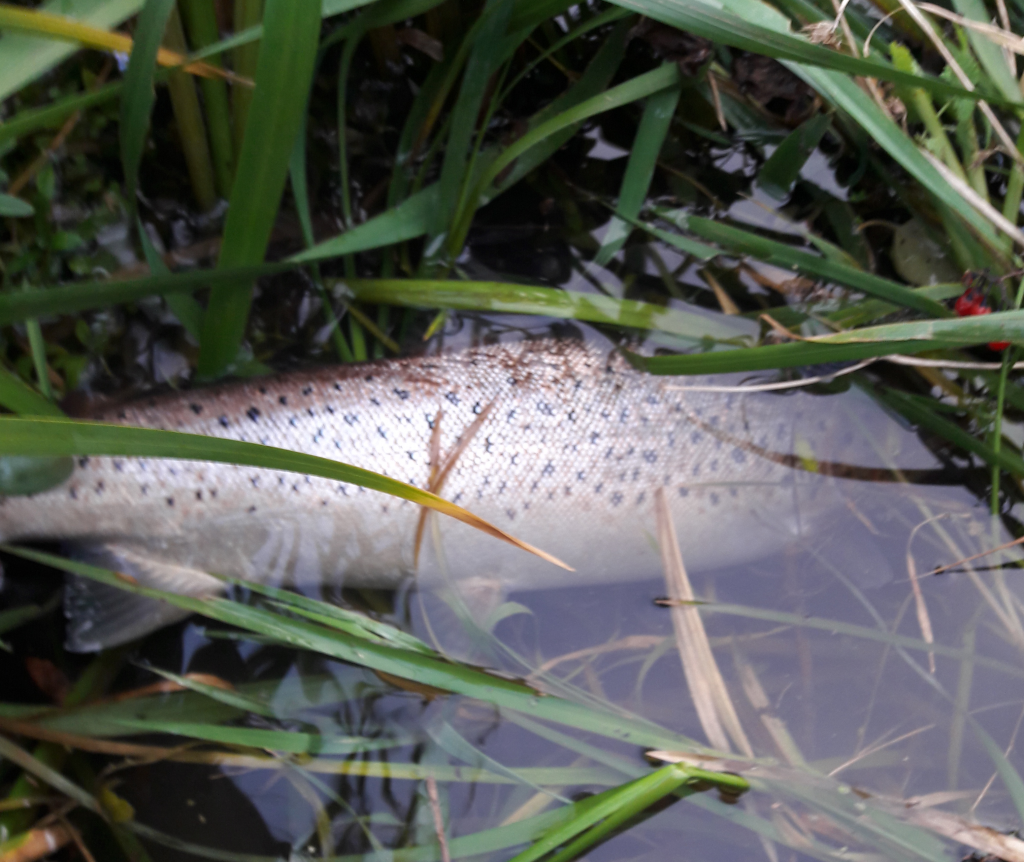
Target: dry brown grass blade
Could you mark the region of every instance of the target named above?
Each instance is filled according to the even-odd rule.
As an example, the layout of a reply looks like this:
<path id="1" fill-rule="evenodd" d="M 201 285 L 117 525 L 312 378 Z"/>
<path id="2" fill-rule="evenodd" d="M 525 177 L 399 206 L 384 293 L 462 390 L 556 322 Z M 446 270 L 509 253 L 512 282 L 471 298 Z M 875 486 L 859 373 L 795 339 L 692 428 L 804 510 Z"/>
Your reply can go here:
<path id="1" fill-rule="evenodd" d="M 439 408 L 435 418 L 429 443 L 429 455 L 430 473 L 425 490 L 439 496 L 448 477 L 458 460 L 479 431 L 494 406 L 494 401 L 483 408 L 479 414 L 458 439 L 456 446 L 448 456 L 442 456 L 440 448 L 443 409 Z M 421 507 L 414 540 L 414 566 L 418 565 L 418 561 L 429 512 L 428 507 Z"/>
<path id="2" fill-rule="evenodd" d="M 441 862 L 451 862 L 451 857 L 445 832 L 443 816 L 439 798 L 436 779 L 432 776 L 427 776 L 425 783 L 436 835 L 439 845 Z"/>
<path id="3" fill-rule="evenodd" d="M 20 836 L 16 845 L 10 847 L 0 854 L 0 862 L 35 862 L 52 854 L 73 840 L 72 835 L 66 826 L 60 824 L 56 824 L 48 827 L 33 829 Z"/>
<path id="4" fill-rule="evenodd" d="M 740 682 L 746 696 L 785 762 L 792 766 L 802 766 L 805 762 L 802 754 L 783 721 L 773 713 L 771 703 L 753 668 L 741 653 L 734 646 L 734 662 Z"/>
<path id="5" fill-rule="evenodd" d="M 752 748 L 740 723 L 723 678 L 715 660 L 699 611 L 689 604 L 695 597 L 684 566 L 664 489 L 660 487 L 655 493 L 658 538 L 669 598 L 676 602 L 670 606 L 671 618 L 687 684 L 703 729 L 712 747 L 724 752 L 731 752 L 730 737 L 737 751 L 753 757 Z"/>
<path id="6" fill-rule="evenodd" d="M 916 615 L 922 638 L 927 644 L 934 644 L 934 634 L 926 602 L 920 585 L 914 557 L 908 543 L 906 558 L 907 571 L 914 598 Z M 928 655 L 930 673 L 936 674 L 936 663 L 934 653 L 930 651 Z"/>

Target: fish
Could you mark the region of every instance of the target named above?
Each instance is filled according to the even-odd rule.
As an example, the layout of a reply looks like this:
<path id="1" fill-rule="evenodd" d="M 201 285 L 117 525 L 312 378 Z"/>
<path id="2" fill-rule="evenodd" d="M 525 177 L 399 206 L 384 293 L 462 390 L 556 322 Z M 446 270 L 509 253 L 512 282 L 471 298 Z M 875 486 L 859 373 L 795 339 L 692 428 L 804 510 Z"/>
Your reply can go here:
<path id="1" fill-rule="evenodd" d="M 278 586 L 395 587 L 427 570 L 461 584 L 492 584 L 505 592 L 632 580 L 659 574 L 654 507 L 655 491 L 664 489 L 687 566 L 693 571 L 738 565 L 771 556 L 801 537 L 823 534 L 847 499 L 842 480 L 817 467 L 856 451 L 857 421 L 871 399 L 771 393 L 707 392 L 695 387 L 701 379 L 653 377 L 635 369 L 615 350 L 576 340 L 540 339 L 473 347 L 449 354 L 323 367 L 157 395 L 106 409 L 91 417 L 98 421 L 187 432 L 274 446 L 343 461 L 437 493 L 572 566 L 564 570 L 448 518 L 431 514 L 429 524 L 416 504 L 344 482 L 248 466 L 152 458 L 80 456 L 66 482 L 39 494 L 0 498 L 0 540 L 21 542 L 61 540 L 80 558 L 128 574 L 143 584 L 197 597 L 223 591 L 222 575 Z M 65 594 L 68 648 L 86 652 L 126 642 L 183 617 L 179 610 L 87 579 L 71 578 Z"/>

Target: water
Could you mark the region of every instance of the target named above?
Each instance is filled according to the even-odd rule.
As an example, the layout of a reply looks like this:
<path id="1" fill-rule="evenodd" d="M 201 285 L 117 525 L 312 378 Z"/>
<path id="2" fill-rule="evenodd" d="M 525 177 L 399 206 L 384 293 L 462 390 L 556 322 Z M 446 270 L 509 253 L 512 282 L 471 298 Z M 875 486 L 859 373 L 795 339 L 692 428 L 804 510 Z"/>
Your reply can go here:
<path id="1" fill-rule="evenodd" d="M 726 806 L 709 792 L 678 803 L 593 851 L 588 858 L 672 859 L 680 842 L 707 859 L 765 852 L 750 824 L 761 823 L 791 859 L 854 847 L 905 859 L 890 837 L 867 834 L 865 812 L 893 807 L 857 792 L 903 800 L 943 793 L 941 810 L 966 815 L 1003 830 L 1017 824 L 1013 800 L 997 773 L 990 746 L 1021 767 L 1014 745 L 1024 711 L 1020 590 L 1015 569 L 997 566 L 1020 555 L 1016 548 L 929 577 L 926 573 L 1009 540 L 972 493 L 951 479 L 947 485 L 856 484 L 859 489 L 825 534 L 797 541 L 782 554 L 730 569 L 691 573 L 712 651 L 753 754 L 774 764 L 760 770 L 762 783 L 741 806 Z M 271 770 L 246 760 L 220 767 L 168 760 L 119 771 L 118 792 L 135 807 L 137 820 L 185 844 L 267 856 L 349 854 L 381 847 L 433 845 L 435 822 L 423 780 L 380 772 L 410 764 L 441 771 L 438 802 L 450 839 L 487 830 L 554 805 L 552 797 L 575 798 L 648 771 L 643 746 L 553 725 L 533 726 L 515 714 L 458 696 L 433 697 L 398 687 L 367 670 L 220 633 L 218 627 L 194 620 L 157 634 L 144 643 L 116 686 L 126 690 L 153 680 L 142 666 L 213 675 L 262 698 L 266 714 L 233 718 L 240 725 L 393 741 L 392 746 L 346 755 L 279 755 Z M 655 723 L 667 733 L 708 742 L 681 664 L 670 611 L 655 602 L 670 591 L 657 573 L 646 581 L 512 593 L 494 614 L 493 636 L 475 630 L 434 591 L 333 598 L 362 604 L 447 652 L 522 678 L 543 691 Z M 235 714 L 200 695 L 179 693 L 123 707 L 135 718 L 170 714 L 193 721 L 223 720 Z M 19 680 L 4 700 L 32 699 L 19 664 L 24 655 L 52 655 L 46 625 L 14 633 L 5 678 Z M 941 469 L 940 461 L 896 420 L 879 414 L 882 426 L 864 429 L 874 440 L 897 435 L 908 467 Z M 6 596 L 17 598 L 31 576 L 10 562 Z M 181 849 L 151 843 L 154 859 L 188 858 Z M 936 645 L 934 673 L 920 626 L 925 615 Z M 139 740 L 170 746 L 181 739 L 149 736 Z M 910 571 L 916 572 L 923 606 L 916 602 Z M 570 769 L 565 778 L 535 770 Z M 845 804 L 849 823 L 835 812 Z M 472 768 L 485 773 L 466 781 Z"/>

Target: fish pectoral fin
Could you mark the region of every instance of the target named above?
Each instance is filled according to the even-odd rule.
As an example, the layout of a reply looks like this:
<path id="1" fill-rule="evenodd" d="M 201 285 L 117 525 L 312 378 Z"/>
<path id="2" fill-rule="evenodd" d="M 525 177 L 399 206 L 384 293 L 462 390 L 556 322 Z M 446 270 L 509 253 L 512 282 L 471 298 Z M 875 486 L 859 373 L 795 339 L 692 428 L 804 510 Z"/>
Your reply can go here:
<path id="1" fill-rule="evenodd" d="M 69 576 L 66 583 L 64 601 L 65 615 L 67 619 L 66 648 L 73 652 L 91 652 L 129 642 L 162 627 L 186 618 L 190 613 L 160 600 L 143 597 L 83 577 Z M 148 554 L 144 547 L 111 543 L 80 543 L 68 547 L 69 557 L 130 576 L 142 585 L 189 596 L 210 595 L 221 591 L 224 584 L 204 572 L 162 561 Z"/>

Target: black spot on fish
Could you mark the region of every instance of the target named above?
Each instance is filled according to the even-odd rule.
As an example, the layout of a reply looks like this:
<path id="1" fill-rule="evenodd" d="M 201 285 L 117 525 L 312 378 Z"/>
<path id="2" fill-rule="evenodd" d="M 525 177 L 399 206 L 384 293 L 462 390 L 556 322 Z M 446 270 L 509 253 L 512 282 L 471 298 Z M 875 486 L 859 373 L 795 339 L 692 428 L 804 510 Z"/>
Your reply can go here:
<path id="1" fill-rule="evenodd" d="M 506 514 L 509 519 L 510 520 L 514 520 L 515 514 L 516 514 L 514 510 L 512 509 L 507 509 Z"/>
<path id="2" fill-rule="evenodd" d="M 209 494 L 211 498 L 216 498 L 217 496 L 217 490 L 215 489 L 209 489 Z"/>
<path id="3" fill-rule="evenodd" d="M 311 417 L 315 417 L 315 411 L 311 408 L 307 408 L 307 414 Z"/>
<path id="4" fill-rule="evenodd" d="M 195 497 L 197 501 L 202 501 L 203 497 L 202 491 L 198 489 L 195 493 Z"/>
<path id="5" fill-rule="evenodd" d="M 225 428 L 229 427 L 230 423 L 226 415 L 222 415 L 217 419 L 220 425 Z"/>
<path id="6" fill-rule="evenodd" d="M 616 507 L 622 503 L 623 496 L 620 492 L 616 492 L 612 494 L 610 500 L 611 504 Z"/>
<path id="7" fill-rule="evenodd" d="M 639 505 L 645 501 L 646 497 L 646 492 L 641 492 L 638 496 L 636 500 L 636 504 Z"/>
<path id="8" fill-rule="evenodd" d="M 297 483 L 293 483 L 292 488 L 293 492 L 298 493 L 299 489 L 299 484 Z"/>
<path id="9" fill-rule="evenodd" d="M 548 461 L 545 467 L 541 470 L 543 476 L 551 475 L 554 471 L 554 466 L 552 461 Z"/>
<path id="10" fill-rule="evenodd" d="M 69 488 L 69 497 L 73 500 L 77 500 L 78 498 L 77 488 L 73 486 Z"/>
<path id="11" fill-rule="evenodd" d="M 593 446 L 600 437 L 600 432 L 592 431 L 590 435 L 590 442 Z"/>
<path id="12" fill-rule="evenodd" d="M 125 420 L 127 417 L 126 411 L 122 410 L 121 410 L 117 412 L 117 417 L 122 420 Z"/>
<path id="13" fill-rule="evenodd" d="M 261 385 L 258 389 L 259 394 L 264 395 L 268 394 L 267 393 L 267 389 L 266 387 Z"/>
<path id="14" fill-rule="evenodd" d="M 101 480 L 96 483 L 95 488 L 95 492 L 97 495 L 102 494 L 105 489 L 105 483 Z"/>
<path id="15" fill-rule="evenodd" d="M 581 482 L 586 480 L 585 479 L 585 471 L 581 471 L 583 470 L 577 472 L 577 480 Z"/>
<path id="16" fill-rule="evenodd" d="M 259 475 L 254 475 L 250 477 L 251 484 L 254 488 L 258 487 L 259 483 Z"/>
<path id="17" fill-rule="evenodd" d="M 289 421 L 289 425 L 292 427 L 297 427 L 297 419 L 295 416 L 291 416 L 288 421 Z"/>
<path id="18" fill-rule="evenodd" d="M 739 464 L 745 463 L 746 459 L 746 453 L 737 447 L 732 450 L 731 456 L 734 461 Z"/>
<path id="19" fill-rule="evenodd" d="M 251 421 L 257 422 L 260 415 L 260 411 L 255 407 L 250 407 L 246 414 Z"/>
<path id="20" fill-rule="evenodd" d="M 460 400 L 455 392 L 450 392 L 446 394 L 445 398 L 450 401 L 453 405 L 459 406 Z"/>
<path id="21" fill-rule="evenodd" d="M 595 486 L 594 491 L 595 493 L 600 494 L 603 492 L 603 483 L 599 483 Z"/>
<path id="22" fill-rule="evenodd" d="M 308 396 L 312 393 L 313 389 L 312 386 L 307 386 L 302 389 L 302 395 L 304 396 Z"/>
<path id="23" fill-rule="evenodd" d="M 367 382 L 372 382 L 374 378 L 375 377 L 371 374 L 367 374 L 363 379 Z"/>
<path id="24" fill-rule="evenodd" d="M 288 402 L 287 400 L 287 396 L 283 395 L 281 395 L 278 400 L 280 405 L 286 406 Z"/>
<path id="25" fill-rule="evenodd" d="M 144 484 L 140 486 L 140 493 L 144 496 L 148 494 L 148 484 Z"/>
<path id="26" fill-rule="evenodd" d="M 247 513 L 249 514 L 253 514 L 257 511 L 257 507 L 253 505 L 247 509 Z"/>
<path id="27" fill-rule="evenodd" d="M 699 444 L 703 438 L 703 434 L 697 431 L 691 432 L 691 442 L 694 444 Z"/>
<path id="28" fill-rule="evenodd" d="M 544 415 L 553 416 L 554 414 L 553 409 L 549 403 L 542 401 L 537 403 L 537 408 L 540 413 Z"/>
<path id="29" fill-rule="evenodd" d="M 710 503 L 713 505 L 718 505 L 720 500 L 719 495 L 713 491 L 709 496 Z"/>
<path id="30" fill-rule="evenodd" d="M 380 406 L 381 402 L 375 397 L 371 397 L 369 400 L 372 405 L 376 406 Z"/>
<path id="31" fill-rule="evenodd" d="M 78 464 L 81 469 L 85 469 L 88 465 L 90 461 L 89 456 L 83 456 L 79 458 Z"/>
<path id="32" fill-rule="evenodd" d="M 396 396 L 401 400 L 407 400 L 410 396 L 409 390 L 394 388 L 393 391 Z"/>
<path id="33" fill-rule="evenodd" d="M 190 403 L 189 407 L 194 414 L 198 415 L 203 411 L 203 406 L 197 403 Z"/>
<path id="34" fill-rule="evenodd" d="M 713 472 L 717 472 L 718 470 L 719 463 L 717 459 L 712 459 L 709 464 L 709 469 Z"/>
<path id="35" fill-rule="evenodd" d="M 478 415 L 482 412 L 483 408 L 480 402 L 478 401 L 474 403 L 472 410 L 474 415 Z"/>
<path id="36" fill-rule="evenodd" d="M 646 462 L 652 464 L 656 462 L 658 457 L 657 452 L 653 450 L 648 450 L 643 453 L 643 457 Z"/>
<path id="37" fill-rule="evenodd" d="M 124 467 L 123 466 L 123 462 L 119 460 L 114 460 L 112 463 L 113 467 L 116 472 L 123 472 Z"/>
<path id="38" fill-rule="evenodd" d="M 175 503 L 174 498 L 172 497 L 167 497 L 166 499 L 166 503 L 169 507 L 173 507 Z"/>
<path id="39" fill-rule="evenodd" d="M 327 405 L 326 404 L 325 409 L 329 414 L 333 415 L 335 411 L 334 407 L 331 405 Z"/>
<path id="40" fill-rule="evenodd" d="M 326 507 L 328 505 L 328 501 L 326 499 L 322 499 L 324 500 L 321 500 L 321 505 L 322 507 Z"/>
<path id="41" fill-rule="evenodd" d="M 343 418 L 346 423 L 352 426 L 358 422 L 358 418 L 357 414 L 351 413 L 347 413 Z"/>
<path id="42" fill-rule="evenodd" d="M 684 498 L 688 496 L 690 492 L 688 488 L 682 486 L 679 490 L 679 496 Z"/>
<path id="43" fill-rule="evenodd" d="M 378 426 L 377 429 L 378 433 L 382 438 L 386 440 L 387 436 L 385 428 L 382 426 Z"/>
<path id="44" fill-rule="evenodd" d="M 452 503 L 456 504 L 461 500 L 463 496 L 463 492 L 458 492 L 452 500 Z"/>

